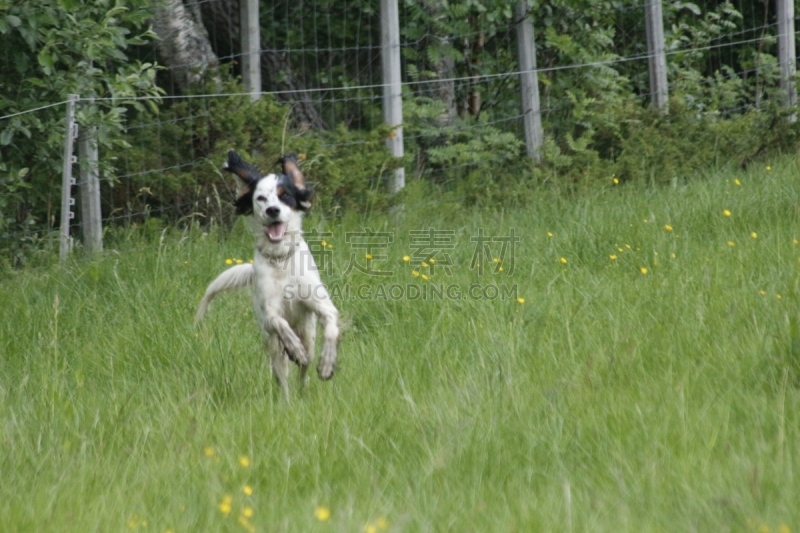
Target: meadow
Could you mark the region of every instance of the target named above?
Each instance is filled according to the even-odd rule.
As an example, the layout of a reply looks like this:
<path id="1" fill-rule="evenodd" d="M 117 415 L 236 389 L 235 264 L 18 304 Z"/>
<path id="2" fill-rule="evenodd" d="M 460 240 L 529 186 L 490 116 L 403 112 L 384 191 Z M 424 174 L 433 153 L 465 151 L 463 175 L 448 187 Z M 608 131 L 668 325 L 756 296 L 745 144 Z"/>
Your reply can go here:
<path id="1" fill-rule="evenodd" d="M 348 215 L 333 219 L 314 212 L 305 223 L 325 239 L 326 283 L 342 290 L 337 300 L 345 325 L 337 374 L 329 383 L 313 378 L 305 391 L 294 387 L 290 404 L 283 401 L 269 371 L 246 291 L 219 296 L 199 328 L 191 324 L 195 308 L 207 284 L 229 264 L 252 258 L 252 239 L 241 221 L 231 228 L 177 230 L 153 225 L 108 231 L 105 252 L 97 258 L 4 273 L 0 289 L 0 532 L 219 531 L 376 532 L 383 531 L 726 531 L 800 531 L 800 482 L 794 472 L 800 453 L 800 164 L 789 156 L 736 171 L 713 171 L 667 188 L 614 182 L 568 193 L 545 186 L 527 193 L 520 207 L 471 208 L 430 194 L 412 183 L 403 208 L 390 214 Z M 431 228 L 439 239 L 433 265 L 423 243 Z M 352 235 L 368 229 L 378 235 L 368 249 Z"/>

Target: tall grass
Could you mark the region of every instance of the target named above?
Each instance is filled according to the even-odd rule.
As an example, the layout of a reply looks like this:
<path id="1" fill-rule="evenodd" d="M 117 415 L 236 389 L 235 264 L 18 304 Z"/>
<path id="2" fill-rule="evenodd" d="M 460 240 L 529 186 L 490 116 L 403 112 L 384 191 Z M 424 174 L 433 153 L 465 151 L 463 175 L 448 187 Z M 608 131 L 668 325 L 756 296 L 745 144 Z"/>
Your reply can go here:
<path id="1" fill-rule="evenodd" d="M 543 189 L 532 195 L 524 209 L 464 209 L 411 186 L 404 209 L 394 214 L 328 219 L 312 216 L 305 227 L 332 232 L 333 269 L 326 282 L 371 287 L 372 298 L 338 300 L 347 328 L 340 347 L 340 370 L 330 383 L 316 380 L 283 403 L 271 377 L 245 292 L 220 296 L 200 328 L 192 328 L 193 311 L 207 283 L 232 260 L 252 258 L 251 238 L 241 224 L 231 232 L 120 231 L 108 237 L 111 249 L 95 260 L 9 274 L 0 286 L 0 531 L 27 531 L 732 531 L 786 531 L 800 528 L 799 483 L 794 469 L 800 458 L 800 292 L 800 168 L 788 159 L 744 172 L 719 174 L 668 189 L 614 184 L 568 195 Z M 403 257 L 411 252 L 409 229 L 453 230 L 452 276 L 415 277 Z M 372 264 L 394 273 L 386 279 L 345 271 L 352 255 L 362 266 L 366 259 L 345 242 L 345 234 L 367 228 L 393 233 L 394 240 Z M 522 239 L 500 273 L 470 271 L 475 235 L 507 236 L 511 227 Z M 459 285 L 464 299 L 382 299 L 373 291 L 393 283 Z M 518 293 L 502 298 L 470 298 L 466 291 L 474 283 L 516 286 Z"/>

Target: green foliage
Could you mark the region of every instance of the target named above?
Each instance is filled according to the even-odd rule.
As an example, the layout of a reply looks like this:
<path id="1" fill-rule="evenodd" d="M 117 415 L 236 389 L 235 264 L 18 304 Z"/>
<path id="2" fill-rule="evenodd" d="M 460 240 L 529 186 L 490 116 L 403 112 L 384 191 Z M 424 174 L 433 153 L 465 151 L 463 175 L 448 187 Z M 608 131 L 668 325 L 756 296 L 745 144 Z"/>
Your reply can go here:
<path id="1" fill-rule="evenodd" d="M 404 104 L 404 130 L 406 150 L 414 160 L 413 167 L 424 168 L 429 181 L 442 185 L 458 194 L 469 204 L 491 205 L 497 201 L 508 202 L 507 188 L 517 188 L 526 177 L 518 172 L 526 167 L 521 162 L 521 154 L 524 149 L 524 142 L 514 133 L 501 130 L 484 119 L 470 118 L 458 118 L 450 125 L 442 127 L 437 123 L 443 111 L 442 102 L 423 97 L 408 97 Z"/>
<path id="2" fill-rule="evenodd" d="M 572 184 L 579 181 L 610 180 L 612 175 L 623 181 L 643 181 L 653 184 L 668 184 L 676 180 L 687 181 L 706 174 L 709 168 L 742 167 L 767 154 L 792 151 L 800 136 L 800 128 L 788 119 L 789 111 L 781 108 L 774 98 L 762 109 L 723 117 L 721 113 L 698 114 L 696 106 L 683 97 L 676 96 L 670 99 L 668 114 L 663 114 L 651 108 L 644 108 L 632 101 L 616 106 L 605 106 L 596 116 L 605 118 L 604 123 L 596 122 L 596 129 L 587 129 L 576 140 L 567 134 L 563 144 L 550 137 L 543 151 L 543 163 L 535 168 L 535 175 L 541 180 L 562 179 Z"/>
<path id="3" fill-rule="evenodd" d="M 248 95 L 219 98 L 188 98 L 164 107 L 154 125 L 150 116 L 141 117 L 143 124 L 132 125 L 128 138 L 131 147 L 125 151 L 120 162 L 125 174 L 115 185 L 107 210 L 120 209 L 135 216 L 135 220 L 153 216 L 164 217 L 172 222 L 193 218 L 205 223 L 220 222 L 229 223 L 233 215 L 232 202 L 235 196 L 234 176 L 220 171 L 228 150 L 232 148 L 245 155 L 264 172 L 280 171 L 276 162 L 283 153 L 294 152 L 300 154 L 306 182 L 316 190 L 315 203 L 323 210 L 379 208 L 389 205 L 382 179 L 402 162 L 392 159 L 383 141 L 390 133 L 383 127 L 364 132 L 350 131 L 342 125 L 333 132 L 300 134 L 290 128 L 290 107 L 279 103 L 270 95 L 253 102 Z M 222 89 L 228 93 L 243 93 L 242 86 L 229 79 Z"/>
<path id="4" fill-rule="evenodd" d="M 122 134 L 129 110 L 145 111 L 140 97 L 157 98 L 161 91 L 155 84 L 155 65 L 129 60 L 127 51 L 154 38 L 145 25 L 152 15 L 149 0 L 103 0 L 91 2 L 75 0 L 45 0 L 34 2 L 0 0 L 0 33 L 5 51 L 0 57 L 0 115 L 13 115 L 47 104 L 63 102 L 69 94 L 76 94 L 87 100 L 77 108 L 76 119 L 81 128 L 97 127 L 99 144 L 111 150 L 127 146 Z M 22 261 L 21 241 L 38 238 L 53 225 L 54 211 L 59 202 L 63 145 L 65 134 L 64 106 L 59 105 L 35 113 L 23 114 L 0 121 L 0 248 Z M 152 101 L 149 110 L 156 110 Z"/>
<path id="5" fill-rule="evenodd" d="M 772 14 L 768 5 L 759 14 L 728 2 L 670 2 L 663 5 L 671 100 L 666 116 L 650 110 L 642 2 L 632 0 L 528 2 L 534 23 L 545 142 L 540 165 L 524 156 L 515 43 L 515 0 L 403 1 L 401 7 L 402 50 L 406 81 L 404 99 L 405 161 L 394 161 L 383 146 L 390 131 L 381 123 L 379 62 L 380 22 L 377 0 L 295 2 L 283 0 L 262 6 L 261 25 L 270 50 L 289 51 L 264 69 L 279 89 L 338 88 L 332 99 L 322 91 L 317 111 L 329 128 L 325 131 L 294 131 L 286 108 L 271 97 L 253 103 L 246 97 L 194 97 L 158 103 L 154 64 L 130 59 L 148 56 L 150 0 L 45 0 L 34 5 L 17 0 L 0 0 L 0 34 L 8 51 L 0 60 L 0 114 L 7 115 L 63 100 L 69 92 L 82 95 L 77 118 L 82 127 L 98 126 L 104 175 L 114 187 L 103 196 L 104 212 L 136 222 L 159 217 L 151 226 L 189 221 L 230 223 L 233 182 L 219 171 L 226 149 L 237 148 L 265 170 L 274 170 L 277 157 L 287 150 L 305 154 L 304 171 L 317 189 L 319 208 L 326 213 L 385 209 L 393 202 L 384 193 L 384 180 L 398 164 L 405 164 L 410 181 L 419 177 L 468 204 L 508 206 L 525 195 L 508 193 L 545 183 L 572 191 L 577 183 L 616 179 L 660 184 L 691 178 L 706 166 L 744 165 L 766 153 L 792 149 L 798 131 L 782 111 L 773 27 L 761 28 L 759 38 L 730 43 L 731 35 L 749 35 Z M 58 106 L 0 121 L 0 254 L 19 265 L 34 247 L 46 246 L 58 213 L 64 107 Z M 213 39 L 220 58 L 237 54 L 235 37 Z M 223 64 L 224 92 L 239 93 L 241 88 L 225 76 L 237 67 Z M 721 59 L 719 46 L 726 45 L 726 57 Z"/>

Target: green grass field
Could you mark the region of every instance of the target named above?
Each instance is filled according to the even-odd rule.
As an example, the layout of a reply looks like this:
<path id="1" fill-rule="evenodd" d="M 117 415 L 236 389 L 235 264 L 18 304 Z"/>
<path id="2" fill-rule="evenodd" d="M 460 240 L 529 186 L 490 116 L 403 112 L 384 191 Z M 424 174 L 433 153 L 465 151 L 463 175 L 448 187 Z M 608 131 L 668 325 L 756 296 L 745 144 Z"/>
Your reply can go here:
<path id="1" fill-rule="evenodd" d="M 394 214 L 328 220 L 312 215 L 305 228 L 330 232 L 332 268 L 325 281 L 349 290 L 337 303 L 347 327 L 340 346 L 340 367 L 332 382 L 313 380 L 286 405 L 271 376 L 246 292 L 228 292 L 215 301 L 201 327 L 192 328 L 193 311 L 206 286 L 231 260 L 252 258 L 251 239 L 241 223 L 230 233 L 119 231 L 107 237 L 107 250 L 99 259 L 6 274 L 0 292 L 0 532 L 205 531 L 377 532 L 382 531 L 774 531 L 800 531 L 800 373 L 800 170 L 795 159 L 781 159 L 737 173 L 716 173 L 670 189 L 609 183 L 584 192 L 561 194 L 544 189 L 530 195 L 526 208 L 473 210 L 410 190 L 405 209 Z M 414 254 L 412 229 L 446 231 L 452 273 L 448 277 L 441 252 L 433 268 L 421 266 L 417 277 L 402 256 Z M 366 252 L 347 243 L 345 234 L 366 229 L 390 233 L 395 241 L 373 252 L 372 269 L 393 271 L 385 278 L 347 269 L 352 259 L 364 267 Z M 520 240 L 512 253 L 501 254 L 502 240 L 488 242 L 493 264 L 471 270 L 477 235 L 508 237 L 512 227 Z M 402 298 L 393 286 L 450 288 L 452 297 Z"/>

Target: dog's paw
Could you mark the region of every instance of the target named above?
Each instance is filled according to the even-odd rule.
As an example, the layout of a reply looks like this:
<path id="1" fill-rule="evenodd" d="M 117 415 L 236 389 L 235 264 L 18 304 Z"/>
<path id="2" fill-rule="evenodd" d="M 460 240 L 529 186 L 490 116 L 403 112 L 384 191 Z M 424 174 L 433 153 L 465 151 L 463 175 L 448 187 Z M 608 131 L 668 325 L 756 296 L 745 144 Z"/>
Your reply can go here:
<path id="1" fill-rule="evenodd" d="M 304 347 L 298 340 L 296 343 L 284 343 L 288 357 L 291 361 L 300 366 L 308 366 L 310 363 L 310 359 Z"/>
<path id="2" fill-rule="evenodd" d="M 305 349 L 300 339 L 294 331 L 289 326 L 285 321 L 276 321 L 276 326 L 275 331 L 290 360 L 301 366 L 308 366 L 310 363 L 310 358 Z"/>
<path id="3" fill-rule="evenodd" d="M 335 344 L 331 345 L 326 344 L 323 348 L 321 356 L 317 368 L 319 378 L 323 380 L 328 380 L 332 378 L 336 368 L 337 350 Z"/>

